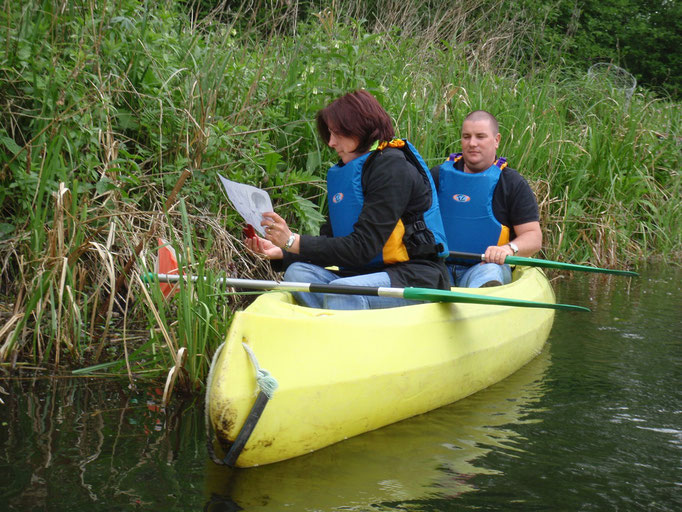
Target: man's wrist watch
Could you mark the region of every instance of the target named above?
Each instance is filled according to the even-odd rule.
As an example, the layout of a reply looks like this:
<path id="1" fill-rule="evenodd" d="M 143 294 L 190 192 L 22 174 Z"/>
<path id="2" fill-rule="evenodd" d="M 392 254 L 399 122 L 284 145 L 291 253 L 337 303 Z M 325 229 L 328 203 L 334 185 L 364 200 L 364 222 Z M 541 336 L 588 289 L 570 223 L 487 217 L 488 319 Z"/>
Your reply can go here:
<path id="1" fill-rule="evenodd" d="M 513 242 L 509 242 L 507 245 L 512 249 L 513 253 L 513 255 L 516 255 L 518 253 L 519 249 L 517 245 Z"/>
<path id="2" fill-rule="evenodd" d="M 285 250 L 289 250 L 292 246 L 294 243 L 296 239 L 295 235 L 292 233 L 285 244 L 283 248 Z"/>

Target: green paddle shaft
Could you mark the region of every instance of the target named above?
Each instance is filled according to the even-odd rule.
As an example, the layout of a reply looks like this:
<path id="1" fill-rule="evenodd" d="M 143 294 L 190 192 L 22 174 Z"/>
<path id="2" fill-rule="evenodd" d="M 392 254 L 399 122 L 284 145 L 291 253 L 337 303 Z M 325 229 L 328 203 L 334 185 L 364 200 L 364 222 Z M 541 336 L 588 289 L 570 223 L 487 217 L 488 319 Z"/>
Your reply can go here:
<path id="1" fill-rule="evenodd" d="M 435 289 L 415 288 L 405 288 L 403 297 L 407 299 L 420 300 L 424 300 L 434 302 L 451 302 L 481 304 L 514 306 L 532 308 L 547 308 L 561 310 L 590 312 L 590 308 L 574 305 L 538 302 L 516 299 L 463 293 L 459 292 Z"/>
<path id="2" fill-rule="evenodd" d="M 608 269 L 568 263 L 533 258 L 512 256 L 505 257 L 505 263 L 512 265 L 531 266 L 536 267 L 551 268 L 609 274 L 628 276 L 639 276 L 638 272 L 624 270 Z M 449 251 L 449 257 L 454 258 L 480 261 L 484 261 L 484 254 L 471 253 L 465 252 Z"/>
<path id="3" fill-rule="evenodd" d="M 427 288 L 399 288 L 356 286 L 292 282 L 284 282 L 230 278 L 218 278 L 215 283 L 237 288 L 325 293 L 390 297 L 433 302 L 470 303 L 474 304 L 501 305 L 534 308 L 546 308 L 559 310 L 582 311 L 590 311 L 589 309 L 581 306 L 562 304 L 527 301 L 519 299 L 512 299 Z M 148 282 L 158 281 L 168 283 L 177 282 L 182 278 L 178 275 L 149 273 L 143 276 L 143 281 Z M 193 281 L 197 281 L 199 276 L 188 276 Z"/>

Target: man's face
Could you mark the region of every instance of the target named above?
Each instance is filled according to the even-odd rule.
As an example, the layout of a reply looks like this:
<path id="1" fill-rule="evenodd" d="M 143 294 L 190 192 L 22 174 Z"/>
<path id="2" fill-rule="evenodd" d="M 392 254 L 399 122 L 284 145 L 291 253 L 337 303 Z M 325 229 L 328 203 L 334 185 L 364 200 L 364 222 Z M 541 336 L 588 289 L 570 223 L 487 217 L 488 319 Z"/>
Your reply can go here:
<path id="1" fill-rule="evenodd" d="M 493 134 L 491 123 L 488 119 L 483 119 L 479 120 L 468 120 L 463 123 L 461 141 L 463 158 L 465 165 L 465 171 L 473 173 L 481 172 L 489 168 L 494 163 L 501 136 L 499 133 Z"/>

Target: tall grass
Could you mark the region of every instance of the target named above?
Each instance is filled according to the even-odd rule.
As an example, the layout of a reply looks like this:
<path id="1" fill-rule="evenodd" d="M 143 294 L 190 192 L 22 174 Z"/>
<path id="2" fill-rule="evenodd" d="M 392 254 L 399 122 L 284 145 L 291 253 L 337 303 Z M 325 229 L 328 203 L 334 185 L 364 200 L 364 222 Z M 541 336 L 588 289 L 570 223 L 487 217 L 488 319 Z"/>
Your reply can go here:
<path id="1" fill-rule="evenodd" d="M 457 150 L 461 120 L 470 110 L 483 108 L 499 116 L 502 132 L 501 153 L 531 181 L 541 201 L 546 257 L 607 266 L 625 265 L 655 254 L 678 255 L 682 247 L 680 219 L 680 106 L 641 90 L 628 99 L 607 84 L 590 81 L 584 72 L 534 62 L 531 74 L 520 73 L 520 58 L 542 41 L 542 27 L 521 13 L 501 10 L 494 0 L 473 2 L 248 2 L 236 9 L 231 2 L 33 1 L 4 3 L 0 29 L 0 292 L 12 305 L 0 314 L 0 364 L 9 367 L 25 363 L 59 368 L 78 367 L 80 372 L 162 376 L 177 360 L 180 346 L 188 349 L 186 386 L 194 390 L 205 376 L 211 352 L 224 337 L 232 315 L 249 297 L 219 293 L 210 283 L 220 271 L 242 277 L 267 275 L 269 266 L 245 253 L 239 239 L 241 220 L 225 200 L 216 179 L 216 173 L 269 190 L 278 211 L 300 232 L 315 233 L 325 210 L 324 172 L 335 158 L 315 134 L 315 112 L 336 96 L 361 87 L 370 90 L 392 115 L 399 134 L 410 139 L 432 166 Z M 182 285 L 178 295 L 168 302 L 154 287 L 146 288 L 136 276 L 153 267 L 157 235 L 162 235 L 182 254 L 181 266 L 207 280 Z M 165 213 L 163 203 L 185 168 L 193 171 L 180 193 L 182 200 Z M 117 296 L 110 293 L 127 260 L 137 263 Z"/>

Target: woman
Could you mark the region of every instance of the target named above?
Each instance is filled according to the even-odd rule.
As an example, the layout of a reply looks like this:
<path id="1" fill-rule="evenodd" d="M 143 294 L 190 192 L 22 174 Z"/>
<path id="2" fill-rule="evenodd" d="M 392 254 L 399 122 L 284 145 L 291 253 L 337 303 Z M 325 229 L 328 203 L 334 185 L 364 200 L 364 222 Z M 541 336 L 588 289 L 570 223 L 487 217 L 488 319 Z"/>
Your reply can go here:
<path id="1" fill-rule="evenodd" d="M 317 113 L 317 126 L 320 136 L 339 156 L 340 162 L 329 170 L 327 176 L 329 219 L 321 228 L 320 236 L 309 236 L 292 233 L 284 220 L 274 212 L 262 214 L 266 235 L 264 239 L 256 236 L 245 241 L 249 249 L 272 260 L 275 270 L 286 269 L 283 280 L 288 281 L 376 287 L 420 287 L 449 289 L 449 277 L 441 256 L 448 254 L 434 186 L 425 164 L 417 152 L 407 141 L 393 140 L 394 132 L 390 117 L 373 96 L 363 89 L 337 99 Z M 331 309 L 373 309 L 407 305 L 415 302 L 396 298 L 295 292 L 298 303 L 312 307 Z M 326 266 L 338 266 L 339 270 L 327 271 Z"/>

